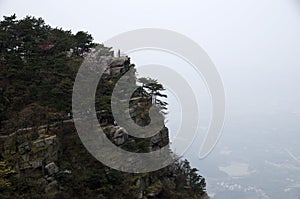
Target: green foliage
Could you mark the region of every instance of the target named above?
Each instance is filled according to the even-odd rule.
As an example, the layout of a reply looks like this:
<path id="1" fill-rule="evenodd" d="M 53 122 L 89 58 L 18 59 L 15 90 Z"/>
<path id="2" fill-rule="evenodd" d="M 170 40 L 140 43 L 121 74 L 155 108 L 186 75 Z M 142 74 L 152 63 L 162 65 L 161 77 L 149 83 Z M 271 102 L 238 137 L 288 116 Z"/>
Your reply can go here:
<path id="1" fill-rule="evenodd" d="M 15 15 L 5 17 L 0 23 L 0 129 L 1 133 L 8 133 L 20 128 L 36 127 L 49 122 L 55 122 L 65 117 L 71 109 L 72 89 L 76 73 L 86 53 L 95 46 L 92 36 L 86 32 L 80 31 L 74 35 L 72 32 L 46 25 L 43 19 L 28 16 L 23 19 L 18 20 Z M 77 134 L 73 124 L 67 124 L 54 131 L 60 141 L 60 150 L 57 164 L 61 170 L 68 169 L 71 173 L 59 173 L 54 176 L 60 188 L 55 195 L 45 193 L 44 188 L 38 180 L 45 177 L 37 177 L 33 174 L 36 170 L 26 173 L 19 172 L 20 177 L 14 176 L 14 170 L 4 161 L 0 162 L 0 198 L 112 198 L 116 199 L 131 198 L 136 198 L 141 191 L 145 194 L 154 194 L 153 198 L 201 198 L 205 193 L 205 179 L 198 174 L 196 169 L 191 168 L 187 161 L 179 161 L 165 168 L 154 172 L 141 174 L 132 174 L 120 172 L 107 167 L 95 159 L 83 146 Z M 110 99 L 114 86 L 122 74 L 120 74 L 101 81 L 101 87 L 96 94 L 96 106 L 99 112 L 99 117 L 112 121 Z M 164 109 L 167 104 L 160 99 L 167 97 L 163 94 L 164 89 L 162 85 L 149 79 L 140 79 L 142 85 L 131 97 L 140 96 L 146 99 L 145 101 L 155 99 L 155 104 Z M 146 140 L 129 137 L 122 147 L 129 151 L 140 152 L 148 152 L 150 143 Z M 111 55 L 111 49 L 98 44 L 103 55 Z M 20 156 L 8 154 L 5 158 L 15 164 Z M 127 71 L 134 66 L 129 61 L 123 64 Z M 27 135 L 26 139 L 18 138 L 18 143 L 22 143 L 31 137 Z M 133 72 L 132 84 L 137 82 Z M 147 105 L 145 110 L 150 109 Z M 14 145 L 9 147 L 18 148 Z"/>
<path id="2" fill-rule="evenodd" d="M 162 84 L 158 83 L 158 81 L 150 78 L 146 78 L 142 77 L 144 78 L 139 78 L 138 81 L 142 84 L 141 88 L 142 89 L 137 92 L 139 92 L 144 96 L 151 97 L 149 98 L 153 99 L 153 103 L 158 106 L 162 109 L 166 110 L 167 103 L 161 99 L 163 98 L 167 98 L 167 95 L 162 93 L 165 91 L 165 90 Z"/>
<path id="3" fill-rule="evenodd" d="M 14 116 L 29 104 L 35 103 L 48 108 L 56 112 L 67 113 L 71 108 L 71 97 L 73 84 L 77 70 L 85 55 L 94 45 L 92 36 L 86 32 L 80 31 L 74 35 L 69 31 L 51 27 L 45 24 L 44 19 L 27 16 L 23 19 L 17 20 L 16 14 L 5 18 L 0 23 L 0 106 L 0 130 L 3 130 L 3 125 L 6 130 L 11 126 L 10 121 Z"/>

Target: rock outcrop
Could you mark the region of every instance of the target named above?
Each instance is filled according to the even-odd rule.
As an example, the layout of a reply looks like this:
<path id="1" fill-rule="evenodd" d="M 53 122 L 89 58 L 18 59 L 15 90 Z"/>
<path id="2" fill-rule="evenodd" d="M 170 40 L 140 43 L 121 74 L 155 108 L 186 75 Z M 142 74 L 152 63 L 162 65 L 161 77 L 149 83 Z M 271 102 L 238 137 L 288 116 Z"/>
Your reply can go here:
<path id="1" fill-rule="evenodd" d="M 72 120 L 66 118 L 65 120 L 48 125 L 44 125 L 39 127 L 31 127 L 23 129 L 2 138 L 3 142 L 2 156 L 13 164 L 15 170 L 19 176 L 34 178 L 45 195 L 49 198 L 55 198 L 59 195 L 63 195 L 61 190 L 66 189 L 67 185 L 63 183 L 62 179 L 66 179 L 79 175 L 80 171 L 87 173 L 86 167 L 82 161 L 80 155 L 75 153 L 82 153 L 78 148 L 82 148 L 81 144 L 75 144 L 66 143 L 70 137 L 75 137 L 79 140 L 73 128 Z M 127 150 L 137 152 L 145 152 L 154 151 L 166 146 L 169 142 L 169 134 L 168 130 L 165 126 L 153 136 L 145 139 L 137 138 L 130 135 L 125 128 L 112 121 L 109 117 L 109 110 L 98 110 L 97 115 L 104 132 L 109 139 L 116 145 Z M 174 173 L 170 167 L 165 169 L 159 175 L 145 174 L 138 175 L 124 174 L 124 178 L 128 177 L 129 181 L 128 188 L 124 188 L 123 196 L 132 194 L 130 198 L 144 199 L 149 198 L 160 198 L 168 187 L 175 189 L 176 185 Z M 130 102 L 129 113 L 133 120 L 140 125 L 147 125 L 150 119 L 147 113 L 151 105 L 148 98 L 138 97 L 133 97 Z M 110 81 L 111 78 L 122 74 L 129 70 L 129 66 L 130 62 L 128 57 L 115 57 L 107 56 L 104 63 L 105 71 L 102 81 Z M 111 172 L 105 167 L 105 175 L 109 176 Z M 173 178 L 167 179 L 163 175 L 169 175 Z M 135 77 L 131 77 L 131 81 L 135 84 Z M 101 197 L 101 188 L 98 191 Z M 92 180 L 87 181 L 89 185 Z M 205 193 L 201 198 L 206 197 Z M 73 130 L 67 130 L 71 127 Z M 71 156 L 65 154 L 72 154 L 72 158 Z"/>

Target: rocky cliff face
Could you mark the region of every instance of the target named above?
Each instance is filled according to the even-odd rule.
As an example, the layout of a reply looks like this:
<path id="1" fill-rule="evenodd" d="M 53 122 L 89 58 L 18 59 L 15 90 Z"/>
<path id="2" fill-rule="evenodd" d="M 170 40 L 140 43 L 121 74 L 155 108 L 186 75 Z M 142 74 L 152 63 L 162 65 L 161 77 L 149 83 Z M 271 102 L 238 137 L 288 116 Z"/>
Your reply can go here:
<path id="1" fill-rule="evenodd" d="M 54 126 L 48 129 L 47 128 L 33 129 L 20 131 L 7 137 L 3 145 L 2 156 L 14 164 L 14 170 L 18 173 L 19 177 L 27 177 L 34 178 L 45 194 L 54 194 L 59 193 L 59 190 L 65 186 L 56 179 L 61 175 L 72 175 L 72 172 L 74 165 L 69 167 L 64 166 L 60 167 L 63 162 L 60 159 L 62 155 L 65 151 L 61 149 L 61 139 L 65 139 L 67 138 L 61 135 L 55 135 L 58 133 L 62 133 L 68 136 L 77 136 L 73 128 L 72 132 L 64 132 L 64 129 L 72 128 L 74 124 L 67 124 Z M 127 148 L 136 145 L 140 142 L 131 138 L 123 127 L 111 125 L 108 125 L 103 128 L 108 137 L 118 146 Z M 141 198 L 145 197 L 146 189 L 148 197 L 158 195 L 163 186 L 161 182 L 151 183 L 151 179 L 143 177 L 138 179 L 135 183 L 136 189 L 137 189 L 136 198 Z M 159 133 L 153 137 L 147 142 L 143 142 L 143 148 L 148 151 L 155 150 L 160 147 L 165 146 L 168 142 L 168 131 L 166 127 Z M 76 164 L 76 152 L 67 150 L 74 155 L 73 164 Z M 68 140 L 64 140 L 63 143 L 67 144 Z"/>
<path id="2" fill-rule="evenodd" d="M 81 31 L 75 34 L 60 28 L 53 28 L 45 23 L 42 18 L 28 17 L 19 20 L 13 15 L 4 18 L 0 24 L 1 39 L 0 68 L 0 198 L 38 199 L 42 198 L 87 199 L 94 198 L 98 199 L 149 198 L 169 198 L 173 199 L 190 198 L 205 198 L 205 180 L 197 174 L 197 170 L 191 168 L 187 161 L 178 161 L 167 167 L 154 172 L 138 174 L 123 173 L 107 167 L 95 159 L 84 147 L 76 132 L 72 119 L 68 117 L 72 104 L 73 83 L 84 58 L 95 46 L 100 47 L 100 53 L 103 57 L 103 61 L 100 67 L 105 67 L 104 77 L 100 80 L 101 84 L 95 99 L 95 105 L 99 122 L 104 129 L 108 138 L 118 146 L 130 151 L 139 152 L 145 152 L 158 149 L 169 142 L 167 128 L 158 129 L 156 135 L 148 139 L 138 139 L 127 134 L 126 123 L 122 126 L 114 125 L 114 118 L 111 113 L 111 94 L 116 83 L 122 74 L 130 68 L 134 68 L 128 57 L 113 57 L 111 49 L 100 44 L 95 44 L 91 35 Z M 137 124 L 144 125 L 149 123 L 149 117 L 147 113 L 149 109 L 149 98 L 145 98 L 143 88 L 138 88 L 142 95 L 138 92 L 134 94 L 130 109 L 130 116 Z M 132 76 L 127 79 L 132 85 L 136 83 L 136 78 L 133 71 Z"/>
<path id="3" fill-rule="evenodd" d="M 176 173 L 181 169 L 179 165 L 172 165 L 155 173 L 139 174 L 128 174 L 115 171 L 104 166 L 93 158 L 82 145 L 80 140 L 77 135 L 71 118 L 66 118 L 52 124 L 20 129 L 10 135 L 1 137 L 2 143 L 2 157 L 12 165 L 17 174 L 18 178 L 26 181 L 33 180 L 37 197 L 54 198 L 98 198 L 181 198 L 185 197 L 196 198 L 203 198 L 207 197 L 204 191 L 192 194 L 192 187 L 186 186 L 184 175 L 189 175 L 182 173 Z M 153 151 L 165 146 L 169 143 L 168 130 L 166 127 L 159 131 L 156 135 L 146 139 L 139 139 L 129 135 L 125 128 L 114 123 L 111 117 L 110 110 L 101 109 L 97 111 L 99 122 L 108 138 L 116 145 L 127 150 L 137 152 L 146 152 Z M 101 81 L 104 83 L 115 81 L 117 76 L 122 74 L 130 69 L 130 61 L 128 57 L 108 57 L 109 63 L 105 65 L 106 69 L 103 77 Z M 150 108 L 144 105 L 145 99 L 141 97 L 136 97 L 130 107 L 130 114 L 136 122 L 141 125 L 146 125 L 150 118 L 144 115 Z M 22 191 L 16 194 L 25 198 L 29 195 L 24 195 Z M 184 194 L 175 191 L 181 186 Z M 99 93 L 103 96 L 105 92 L 100 90 Z M 135 82 L 135 76 L 132 77 L 134 84 Z M 177 181 L 181 177 L 181 182 Z"/>
<path id="4" fill-rule="evenodd" d="M 46 128 L 35 128 L 23 129 L 16 132 L 8 136 L 3 143 L 2 156 L 13 165 L 13 167 L 19 177 L 29 178 L 33 178 L 39 182 L 44 191 L 47 193 L 53 189 L 53 184 L 58 184 L 54 177 L 58 172 L 63 172 L 56 166 L 58 160 L 60 147 L 60 143 L 55 132 L 55 127 L 50 128 L 44 127 Z"/>

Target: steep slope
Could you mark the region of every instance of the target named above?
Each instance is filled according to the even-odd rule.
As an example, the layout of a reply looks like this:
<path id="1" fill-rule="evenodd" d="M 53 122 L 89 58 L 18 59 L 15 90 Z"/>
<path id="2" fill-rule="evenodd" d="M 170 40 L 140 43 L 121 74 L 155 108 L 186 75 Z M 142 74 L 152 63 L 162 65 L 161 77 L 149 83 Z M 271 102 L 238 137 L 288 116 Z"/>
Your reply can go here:
<path id="1" fill-rule="evenodd" d="M 76 132 L 71 116 L 67 114 L 71 112 L 72 88 L 76 73 L 84 57 L 94 45 L 91 36 L 83 32 L 79 32 L 74 35 L 70 32 L 52 28 L 46 25 L 43 20 L 29 17 L 18 21 L 14 15 L 0 22 L 1 45 L 0 74 L 0 99 L 1 116 L 0 118 L 1 168 L 0 182 L 1 198 L 206 198 L 204 178 L 198 175 L 196 169 L 190 167 L 188 161 L 177 160 L 174 164 L 154 172 L 139 174 L 125 173 L 106 167 L 89 154 L 82 144 Z M 106 72 L 97 91 L 95 104 L 99 121 L 109 139 L 118 146 L 130 151 L 139 152 L 146 152 L 156 150 L 168 144 L 168 129 L 164 128 L 156 135 L 148 139 L 138 139 L 127 134 L 126 129 L 115 124 L 111 113 L 110 102 L 111 94 L 115 84 L 124 73 L 134 67 L 128 57 L 113 57 L 109 48 L 100 45 L 102 55 L 112 60 L 107 66 Z M 149 101 L 149 93 L 143 90 L 132 94 L 131 116 L 140 126 L 148 123 L 150 118 L 147 114 L 151 105 Z M 132 73 L 132 84 L 137 82 L 134 72 Z"/>

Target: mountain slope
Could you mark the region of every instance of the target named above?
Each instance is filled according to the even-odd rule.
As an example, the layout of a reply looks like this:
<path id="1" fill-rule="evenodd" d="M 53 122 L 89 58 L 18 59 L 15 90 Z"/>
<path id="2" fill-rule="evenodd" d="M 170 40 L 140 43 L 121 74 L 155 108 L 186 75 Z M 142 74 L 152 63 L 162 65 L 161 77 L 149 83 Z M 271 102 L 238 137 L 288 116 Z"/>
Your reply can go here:
<path id="1" fill-rule="evenodd" d="M 51 27 L 45 24 L 43 20 L 29 17 L 19 20 L 13 15 L 0 22 L 1 47 L 0 62 L 0 134 L 1 151 L 0 182 L 1 198 L 179 198 L 207 198 L 204 178 L 198 175 L 196 169 L 190 167 L 189 162 L 179 160 L 167 167 L 154 172 L 139 174 L 133 174 L 117 171 L 107 167 L 95 159 L 83 146 L 78 136 L 70 115 L 71 111 L 72 89 L 77 71 L 85 56 L 93 47 L 98 46 L 102 54 L 115 60 L 109 65 L 107 74 L 101 79 L 101 87 L 98 87 L 95 101 L 98 119 L 108 138 L 118 146 L 130 151 L 138 152 L 147 152 L 156 150 L 168 144 L 168 128 L 163 128 L 159 134 L 148 139 L 139 139 L 128 135 L 125 129 L 115 124 L 111 113 L 110 104 L 111 94 L 115 84 L 124 73 L 134 66 L 127 57 L 114 58 L 109 48 L 93 43 L 91 35 L 84 32 L 73 34 L 69 31 Z M 131 98 L 139 99 L 131 105 L 131 114 L 136 123 L 144 125 L 149 122 L 148 112 L 150 107 L 149 100 L 150 93 L 140 88 L 140 92 L 135 92 Z M 132 73 L 133 84 L 137 81 L 134 73 Z"/>

